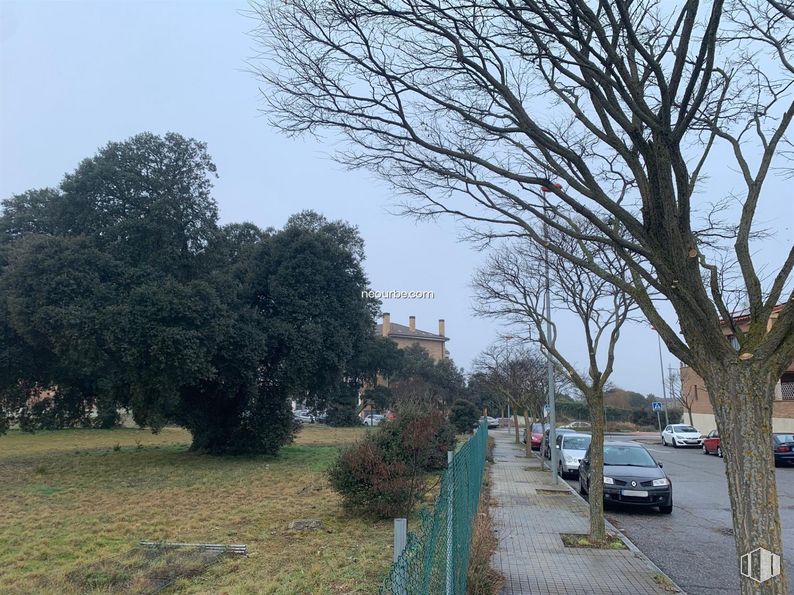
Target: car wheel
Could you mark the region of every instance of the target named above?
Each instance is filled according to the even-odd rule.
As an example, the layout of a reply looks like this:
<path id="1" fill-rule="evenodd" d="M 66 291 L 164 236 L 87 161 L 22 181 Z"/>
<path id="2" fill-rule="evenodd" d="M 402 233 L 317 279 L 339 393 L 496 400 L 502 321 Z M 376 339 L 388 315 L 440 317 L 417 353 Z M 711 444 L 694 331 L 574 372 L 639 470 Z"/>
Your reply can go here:
<path id="1" fill-rule="evenodd" d="M 721 446 L 718 446 L 717 449 L 717 455 L 719 458 L 723 458 L 723 454 L 721 450 Z"/>
<path id="2" fill-rule="evenodd" d="M 702 446 L 702 452 L 704 455 L 708 455 L 709 453 L 704 443 Z"/>
<path id="3" fill-rule="evenodd" d="M 673 508 L 672 503 L 668 506 L 659 506 L 659 512 L 665 514 L 669 514 L 671 513 Z"/>
<path id="4" fill-rule="evenodd" d="M 678 448 L 678 445 L 675 438 L 674 437 L 671 439 L 673 448 Z"/>
<path id="5" fill-rule="evenodd" d="M 561 478 L 565 478 L 565 474 L 561 464 L 562 463 L 558 461 L 558 465 L 557 466 L 558 470 L 558 474 Z"/>
<path id="6" fill-rule="evenodd" d="M 584 488 L 584 482 L 581 474 L 579 477 L 579 493 L 583 495 L 587 494 Z"/>

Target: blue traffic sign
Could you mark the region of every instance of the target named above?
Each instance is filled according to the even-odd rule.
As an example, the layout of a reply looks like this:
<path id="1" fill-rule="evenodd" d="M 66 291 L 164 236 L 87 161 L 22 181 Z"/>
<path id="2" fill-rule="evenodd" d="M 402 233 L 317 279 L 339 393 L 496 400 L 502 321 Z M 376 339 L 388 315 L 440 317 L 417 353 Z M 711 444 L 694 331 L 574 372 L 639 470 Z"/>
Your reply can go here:
<path id="1" fill-rule="evenodd" d="M 652 405 L 652 410 L 654 411 L 658 411 L 662 410 L 662 403 L 660 402 L 653 402 Z"/>

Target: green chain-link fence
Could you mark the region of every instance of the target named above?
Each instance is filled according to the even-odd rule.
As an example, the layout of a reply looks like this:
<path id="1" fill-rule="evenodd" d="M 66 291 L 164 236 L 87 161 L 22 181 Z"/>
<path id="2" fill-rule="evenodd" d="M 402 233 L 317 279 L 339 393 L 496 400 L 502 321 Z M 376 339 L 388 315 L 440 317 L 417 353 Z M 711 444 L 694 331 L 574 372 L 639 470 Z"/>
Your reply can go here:
<path id="1" fill-rule="evenodd" d="M 400 595 L 465 595 L 472 529 L 478 507 L 487 449 L 487 425 L 482 421 L 473 437 L 457 451 L 442 478 L 440 492 L 433 509 L 422 513 L 418 529 L 408 534 L 405 548 L 383 582 L 380 593 Z"/>

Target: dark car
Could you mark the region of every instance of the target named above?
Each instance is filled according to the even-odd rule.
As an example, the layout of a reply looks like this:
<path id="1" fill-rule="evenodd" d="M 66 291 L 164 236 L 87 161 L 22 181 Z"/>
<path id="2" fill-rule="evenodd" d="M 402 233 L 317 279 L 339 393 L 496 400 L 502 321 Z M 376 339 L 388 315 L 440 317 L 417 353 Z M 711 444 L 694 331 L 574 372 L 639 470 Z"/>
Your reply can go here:
<path id="1" fill-rule="evenodd" d="M 544 430 L 549 430 L 549 424 L 534 423 L 531 427 L 531 448 L 534 450 L 540 450 Z M 525 428 L 523 434 L 522 441 L 525 445 L 527 441 L 527 429 Z"/>
<path id="2" fill-rule="evenodd" d="M 715 454 L 721 458 L 723 456 L 721 448 L 719 434 L 717 430 L 712 430 L 703 440 L 703 444 L 702 446 L 704 454 Z"/>
<path id="3" fill-rule="evenodd" d="M 782 464 L 790 464 L 794 463 L 794 434 L 786 433 L 773 433 L 773 443 L 774 459 L 775 465 Z"/>
<path id="4" fill-rule="evenodd" d="M 657 506 L 660 512 L 668 514 L 673 511 L 672 482 L 662 469 L 662 464 L 656 461 L 645 447 L 635 442 L 604 442 L 604 504 L 612 502 L 629 505 L 650 507 Z M 579 466 L 579 489 L 581 494 L 588 494 L 590 490 L 590 482 L 592 469 L 590 463 L 590 449 L 588 449 Z"/>

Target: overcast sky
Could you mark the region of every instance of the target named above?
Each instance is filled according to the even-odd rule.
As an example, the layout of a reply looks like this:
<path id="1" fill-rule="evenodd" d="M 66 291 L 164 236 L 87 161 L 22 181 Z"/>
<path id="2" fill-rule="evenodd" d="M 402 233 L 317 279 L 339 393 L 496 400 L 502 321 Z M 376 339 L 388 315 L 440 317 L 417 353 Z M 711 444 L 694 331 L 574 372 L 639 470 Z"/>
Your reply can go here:
<path id="1" fill-rule="evenodd" d="M 222 222 L 251 221 L 262 227 L 283 225 L 291 214 L 307 208 L 357 225 L 366 243 L 366 267 L 373 290 L 430 290 L 436 294 L 433 300 L 385 300 L 383 306 L 395 322 L 407 324 L 408 315 L 417 315 L 417 327 L 437 333 L 437 319 L 445 318 L 451 356 L 468 371 L 475 356 L 504 331 L 495 321 L 476 318 L 472 313 L 470 278 L 483 256 L 458 239 L 460 228 L 450 219 L 421 224 L 390 213 L 397 201 L 386 184 L 360 172 L 347 172 L 328 157 L 331 147 L 305 139 L 289 139 L 273 131 L 259 110 L 263 107 L 256 81 L 246 70 L 246 62 L 256 51 L 247 33 L 255 24 L 243 14 L 246 3 L 229 1 L 124 2 L 111 0 L 90 2 L 0 2 L 0 199 L 31 188 L 57 185 L 63 175 L 110 140 L 122 140 L 142 131 L 174 132 L 206 142 L 220 173 L 214 191 Z M 623 333 L 614 375 L 616 385 L 643 393 L 662 392 L 656 335 L 645 325 L 634 325 Z M 576 326 L 562 324 L 562 349 L 579 355 Z M 792 218 L 790 190 L 773 211 Z M 777 229 L 789 238 L 778 238 L 770 248 L 774 253 L 790 243 L 790 225 Z M 678 365 L 665 349 L 663 365 Z"/>

